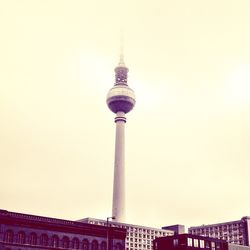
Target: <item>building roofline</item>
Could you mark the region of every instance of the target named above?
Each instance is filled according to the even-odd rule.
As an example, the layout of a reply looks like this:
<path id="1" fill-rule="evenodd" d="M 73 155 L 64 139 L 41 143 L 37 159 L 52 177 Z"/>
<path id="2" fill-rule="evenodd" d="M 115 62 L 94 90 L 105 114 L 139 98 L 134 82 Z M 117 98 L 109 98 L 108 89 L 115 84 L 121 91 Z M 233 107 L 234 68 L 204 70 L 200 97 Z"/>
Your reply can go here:
<path id="1" fill-rule="evenodd" d="M 107 229 L 105 226 L 89 224 L 87 223 L 76 221 L 67 220 L 41 216 L 12 212 L 5 210 L 0 209 L 0 224 L 3 223 L 12 225 L 14 224 L 21 225 L 27 227 L 34 227 L 42 229 L 46 229 L 49 228 L 58 231 L 69 232 L 81 234 L 92 235 L 94 234 L 99 237 L 106 237 L 106 233 Z M 126 237 L 126 230 L 119 228 L 112 228 L 112 234 L 116 237 L 122 239 Z"/>
<path id="2" fill-rule="evenodd" d="M 159 228 L 146 226 L 133 224 L 125 223 L 121 222 L 109 221 L 110 226 L 112 224 L 121 225 L 121 224 L 123 225 L 135 227 L 141 227 L 145 229 L 154 230 L 159 230 L 167 232 L 173 232 L 173 230 L 171 230 Z M 84 218 L 76 221 L 80 222 L 84 222 L 88 220 L 99 221 L 106 223 L 106 220 L 89 217 L 85 217 L 87 218 Z"/>
<path id="3" fill-rule="evenodd" d="M 248 216 L 242 218 L 242 219 L 233 221 L 223 222 L 211 224 L 203 224 L 199 226 L 192 226 L 187 229 L 194 229 L 207 227 L 211 227 L 223 225 L 228 224 L 238 223 L 241 222 L 243 218 L 250 218 L 250 217 L 246 217 Z"/>
<path id="4" fill-rule="evenodd" d="M 168 236 L 157 238 L 154 240 L 163 240 L 163 242 L 165 238 L 169 239 L 182 238 L 187 238 L 202 239 L 210 241 L 214 241 L 218 242 L 227 243 L 227 241 L 225 240 L 211 237 L 198 235 L 187 233 L 183 233 L 185 234 L 179 234 Z"/>

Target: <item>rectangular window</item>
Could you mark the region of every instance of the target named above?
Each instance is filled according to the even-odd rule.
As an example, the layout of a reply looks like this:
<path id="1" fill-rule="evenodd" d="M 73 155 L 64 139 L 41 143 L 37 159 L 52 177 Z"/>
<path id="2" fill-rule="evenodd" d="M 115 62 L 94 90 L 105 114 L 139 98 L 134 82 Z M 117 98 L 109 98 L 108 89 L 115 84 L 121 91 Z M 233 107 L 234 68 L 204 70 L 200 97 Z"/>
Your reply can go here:
<path id="1" fill-rule="evenodd" d="M 204 240 L 200 240 L 200 248 L 204 248 Z"/>
<path id="2" fill-rule="evenodd" d="M 211 242 L 211 249 L 214 250 L 215 250 L 215 242 Z"/>
<path id="3" fill-rule="evenodd" d="M 198 248 L 199 247 L 198 242 L 199 242 L 198 239 L 194 239 L 194 247 Z"/>
<path id="4" fill-rule="evenodd" d="M 178 239 L 173 239 L 173 246 L 176 246 L 174 247 L 178 246 Z"/>
<path id="5" fill-rule="evenodd" d="M 192 247 L 193 246 L 192 242 L 192 238 L 187 238 L 187 243 L 189 247 Z"/>

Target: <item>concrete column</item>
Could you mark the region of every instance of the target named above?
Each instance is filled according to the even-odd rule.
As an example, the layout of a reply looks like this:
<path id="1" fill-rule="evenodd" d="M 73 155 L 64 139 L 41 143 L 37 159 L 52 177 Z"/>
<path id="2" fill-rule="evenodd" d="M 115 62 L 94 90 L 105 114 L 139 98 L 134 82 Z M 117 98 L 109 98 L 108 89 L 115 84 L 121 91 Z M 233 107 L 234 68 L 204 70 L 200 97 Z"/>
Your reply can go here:
<path id="1" fill-rule="evenodd" d="M 114 172 L 113 193 L 113 201 L 112 216 L 115 217 L 114 221 L 120 222 L 124 222 L 125 218 L 125 126 L 126 120 L 125 113 L 123 112 L 117 112 L 115 120 L 116 126 L 115 152 Z"/>

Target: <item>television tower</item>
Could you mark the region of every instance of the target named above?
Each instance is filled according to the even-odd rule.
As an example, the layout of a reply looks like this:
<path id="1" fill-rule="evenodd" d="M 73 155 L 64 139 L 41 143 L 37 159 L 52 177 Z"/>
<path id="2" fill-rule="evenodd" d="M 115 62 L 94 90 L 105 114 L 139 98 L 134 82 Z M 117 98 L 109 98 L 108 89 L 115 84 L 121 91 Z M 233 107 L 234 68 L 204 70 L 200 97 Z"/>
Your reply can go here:
<path id="1" fill-rule="evenodd" d="M 108 106 L 110 110 L 116 114 L 115 120 L 116 126 L 115 149 L 114 171 L 113 188 L 113 196 L 112 215 L 114 221 L 120 222 L 124 222 L 125 218 L 125 135 L 125 127 L 126 119 L 125 114 L 132 110 L 135 104 L 135 95 L 133 90 L 128 86 L 127 81 L 127 77 L 128 69 L 125 65 L 122 50 L 120 54 L 120 59 L 118 65 L 115 69 L 115 83 L 113 87 L 108 92 L 106 101 Z"/>

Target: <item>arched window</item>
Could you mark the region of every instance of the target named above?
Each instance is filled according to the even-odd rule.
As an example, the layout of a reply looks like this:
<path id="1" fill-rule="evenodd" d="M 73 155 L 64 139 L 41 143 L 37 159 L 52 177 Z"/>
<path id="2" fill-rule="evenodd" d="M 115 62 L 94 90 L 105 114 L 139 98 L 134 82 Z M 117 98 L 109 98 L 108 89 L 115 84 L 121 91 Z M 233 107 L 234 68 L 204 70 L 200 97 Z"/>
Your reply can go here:
<path id="1" fill-rule="evenodd" d="M 93 240 L 92 243 L 91 250 L 98 250 L 98 242 L 95 240 Z"/>
<path id="2" fill-rule="evenodd" d="M 115 250 L 122 250 L 123 249 L 121 243 L 117 243 L 115 246 Z"/>
<path id="3" fill-rule="evenodd" d="M 36 233 L 32 232 L 30 235 L 30 244 L 32 245 L 36 245 L 37 243 L 37 237 Z"/>
<path id="4" fill-rule="evenodd" d="M 51 246 L 55 248 L 57 248 L 59 245 L 59 237 L 57 235 L 53 235 L 51 239 Z"/>
<path id="5" fill-rule="evenodd" d="M 104 241 L 103 241 L 100 246 L 100 250 L 107 250 L 107 243 Z"/>
<path id="6" fill-rule="evenodd" d="M 77 238 L 73 238 L 72 243 L 72 248 L 75 249 L 79 249 L 79 239 Z"/>
<path id="7" fill-rule="evenodd" d="M 40 240 L 40 245 L 44 246 L 48 246 L 48 236 L 46 234 L 42 234 Z"/>
<path id="8" fill-rule="evenodd" d="M 69 238 L 65 236 L 64 236 L 62 240 L 62 247 L 66 249 L 69 248 Z"/>
<path id="9" fill-rule="evenodd" d="M 25 244 L 26 237 L 24 232 L 23 231 L 19 231 L 21 232 L 18 232 L 17 239 L 17 243 L 21 244 Z"/>
<path id="10" fill-rule="evenodd" d="M 83 250 L 89 250 L 89 241 L 86 239 L 84 239 L 83 242 Z"/>
<path id="11" fill-rule="evenodd" d="M 7 230 L 5 233 L 4 237 L 4 241 L 10 243 L 14 242 L 13 241 L 13 237 L 14 235 L 12 230 Z"/>

